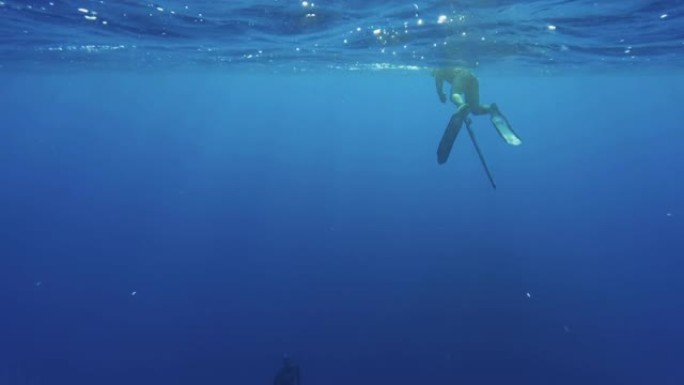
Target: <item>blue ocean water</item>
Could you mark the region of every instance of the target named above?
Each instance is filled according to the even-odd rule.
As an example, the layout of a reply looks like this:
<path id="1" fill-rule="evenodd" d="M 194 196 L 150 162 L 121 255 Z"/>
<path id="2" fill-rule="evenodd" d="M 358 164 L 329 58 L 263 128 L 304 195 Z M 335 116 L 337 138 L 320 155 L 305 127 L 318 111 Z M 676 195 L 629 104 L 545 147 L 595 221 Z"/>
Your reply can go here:
<path id="1" fill-rule="evenodd" d="M 298 362 L 304 385 L 393 384 L 684 384 L 684 261 L 684 165 L 681 148 L 684 40 L 684 1 L 434 1 L 418 2 L 350 1 L 104 1 L 0 1 L 0 385 L 271 384 L 285 353 Z M 486 116 L 473 117 L 473 127 L 498 187 L 492 189 L 467 135 L 460 133 L 448 163 L 438 166 L 435 151 L 455 106 L 440 104 L 429 69 L 443 65 L 465 65 L 479 77 L 482 102 L 496 102 L 523 140 L 522 146 L 509 146 L 500 139 Z"/>

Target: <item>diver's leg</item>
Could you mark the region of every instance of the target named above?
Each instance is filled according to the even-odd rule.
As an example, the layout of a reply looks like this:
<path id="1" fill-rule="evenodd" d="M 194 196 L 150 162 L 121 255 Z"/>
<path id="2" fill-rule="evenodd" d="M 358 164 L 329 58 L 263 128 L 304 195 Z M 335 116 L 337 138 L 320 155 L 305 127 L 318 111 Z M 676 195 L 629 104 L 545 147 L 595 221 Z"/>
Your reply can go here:
<path id="1" fill-rule="evenodd" d="M 484 105 L 480 104 L 479 87 L 479 81 L 473 74 L 469 75 L 466 84 L 468 85 L 465 89 L 465 102 L 471 107 L 471 112 L 475 115 L 481 115 L 491 113 L 491 105 Z"/>
<path id="2" fill-rule="evenodd" d="M 492 105 L 486 105 L 478 104 L 471 107 L 471 112 L 475 115 L 493 114 L 492 113 Z"/>
<path id="3" fill-rule="evenodd" d="M 467 99 L 465 95 L 467 88 L 467 83 L 463 76 L 455 76 L 450 80 L 451 86 L 450 95 L 450 99 L 457 109 L 458 110 L 463 106 L 467 104 Z"/>
<path id="4" fill-rule="evenodd" d="M 467 83 L 468 86 L 465 93 L 465 102 L 470 106 L 472 114 L 477 115 L 489 114 L 492 122 L 500 136 L 509 144 L 516 146 L 522 143 L 518 136 L 513 130 L 504 115 L 499 110 L 498 106 L 494 103 L 487 105 L 480 104 L 479 89 L 479 82 L 475 76 L 470 76 Z"/>
<path id="5" fill-rule="evenodd" d="M 466 104 L 464 97 L 459 93 L 455 92 L 454 93 L 452 89 L 451 97 L 451 101 L 456 105 L 457 109 L 461 107 L 462 105 Z"/>

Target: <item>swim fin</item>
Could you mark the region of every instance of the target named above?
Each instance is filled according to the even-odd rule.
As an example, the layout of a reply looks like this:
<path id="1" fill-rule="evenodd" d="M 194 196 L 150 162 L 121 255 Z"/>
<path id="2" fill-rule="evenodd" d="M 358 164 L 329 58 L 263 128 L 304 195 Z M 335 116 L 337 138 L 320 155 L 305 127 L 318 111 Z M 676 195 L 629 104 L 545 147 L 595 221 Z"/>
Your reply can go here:
<path id="1" fill-rule="evenodd" d="M 496 105 L 492 105 L 491 121 L 494 126 L 501 137 L 506 142 L 511 145 L 516 146 L 520 145 L 522 142 L 518 136 L 513 130 L 510 124 L 504 115 L 501 113 Z"/>
<path id="2" fill-rule="evenodd" d="M 452 116 L 444 132 L 439 144 L 437 154 L 437 159 L 439 164 L 444 164 L 447 160 L 449 156 L 455 140 L 462 126 L 465 119 L 470 111 L 469 107 L 466 105 L 462 105 Z"/>

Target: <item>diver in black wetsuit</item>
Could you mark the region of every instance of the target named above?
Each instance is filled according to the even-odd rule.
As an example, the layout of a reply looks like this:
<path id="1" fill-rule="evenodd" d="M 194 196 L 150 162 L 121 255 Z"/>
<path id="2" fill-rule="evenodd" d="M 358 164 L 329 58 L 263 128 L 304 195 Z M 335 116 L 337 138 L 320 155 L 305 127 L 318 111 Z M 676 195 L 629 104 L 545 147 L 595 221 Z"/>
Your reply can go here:
<path id="1" fill-rule="evenodd" d="M 300 371 L 298 366 L 294 364 L 288 356 L 283 357 L 283 366 L 277 373 L 274 381 L 274 385 L 300 385 Z"/>
<path id="2" fill-rule="evenodd" d="M 452 116 L 439 144 L 437 154 L 437 160 L 439 164 L 446 163 L 455 140 L 463 124 L 465 124 L 482 164 L 493 187 L 497 188 L 477 142 L 471 126 L 471 120 L 468 114 L 480 115 L 489 114 L 492 123 L 501 137 L 509 144 L 515 146 L 521 145 L 521 141 L 510 125 L 507 119 L 503 116 L 495 103 L 489 104 L 480 104 L 479 82 L 476 76 L 467 69 L 460 67 L 444 67 L 431 70 L 435 81 L 435 85 L 437 93 L 441 102 L 446 103 L 448 99 L 456 106 L 457 110 Z M 448 95 L 444 92 L 444 82 L 451 84 L 451 89 Z"/>
<path id="3" fill-rule="evenodd" d="M 435 79 L 436 89 L 441 102 L 446 102 L 449 98 L 456 106 L 458 110 L 466 104 L 474 115 L 493 114 L 498 112 L 497 104 L 485 105 L 480 104 L 479 89 L 479 83 L 477 78 L 473 73 L 466 69 L 461 67 L 446 67 L 433 69 L 432 73 Z M 451 91 L 447 97 L 442 87 L 445 81 L 451 85 Z"/>
<path id="4" fill-rule="evenodd" d="M 466 119 L 469 113 L 477 115 L 489 114 L 491 121 L 502 138 L 510 145 L 517 146 L 521 144 L 521 141 L 495 103 L 489 104 L 480 104 L 479 86 L 479 82 L 476 76 L 467 69 L 459 67 L 447 67 L 443 68 L 437 68 L 432 71 L 435 81 L 436 88 L 440 101 L 444 103 L 449 99 L 457 108 L 458 124 Z M 451 90 L 448 96 L 444 93 L 443 86 L 445 82 L 451 84 Z"/>

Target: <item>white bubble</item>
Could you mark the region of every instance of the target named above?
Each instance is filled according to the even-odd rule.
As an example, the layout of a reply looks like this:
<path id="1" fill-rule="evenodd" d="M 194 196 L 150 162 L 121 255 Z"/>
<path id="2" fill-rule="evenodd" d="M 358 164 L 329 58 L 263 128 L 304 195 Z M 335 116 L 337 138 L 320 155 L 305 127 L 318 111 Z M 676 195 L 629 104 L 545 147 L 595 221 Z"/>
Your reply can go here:
<path id="1" fill-rule="evenodd" d="M 664 19 L 668 17 L 668 14 L 662 14 L 661 16 L 660 14 L 660 19 Z"/>
<path id="2" fill-rule="evenodd" d="M 530 292 L 526 292 L 526 296 L 527 298 L 531 298 L 532 296 Z"/>
<path id="3" fill-rule="evenodd" d="M 132 291 L 131 294 L 131 296 L 135 296 L 137 293 L 137 291 Z"/>
<path id="4" fill-rule="evenodd" d="M 88 9 L 84 8 L 78 8 L 78 11 L 82 13 L 87 13 L 89 12 Z"/>
<path id="5" fill-rule="evenodd" d="M 555 31 L 557 27 L 554 25 L 548 25 L 547 28 L 550 31 Z"/>

